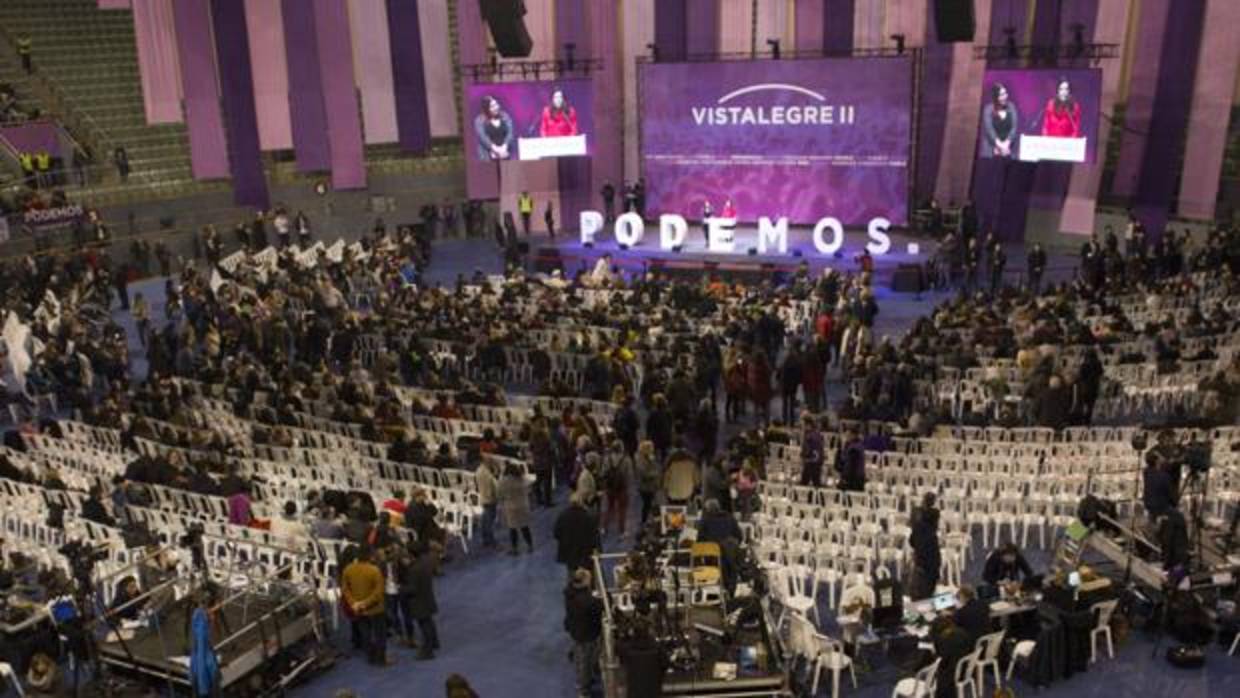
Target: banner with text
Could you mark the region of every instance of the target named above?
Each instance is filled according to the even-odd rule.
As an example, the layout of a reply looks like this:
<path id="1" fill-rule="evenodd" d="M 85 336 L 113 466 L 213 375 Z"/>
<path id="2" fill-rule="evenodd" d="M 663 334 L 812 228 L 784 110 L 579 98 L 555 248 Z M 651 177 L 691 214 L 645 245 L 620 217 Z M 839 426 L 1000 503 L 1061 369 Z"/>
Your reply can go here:
<path id="1" fill-rule="evenodd" d="M 814 223 L 827 214 L 852 227 L 882 217 L 897 225 L 907 224 L 908 166 L 911 143 L 911 58 L 887 57 L 642 64 L 640 69 L 642 161 L 647 193 L 647 215 L 670 213 L 697 220 L 726 209 L 739 220 L 752 223 L 762 216 L 785 217 L 794 224 Z"/>

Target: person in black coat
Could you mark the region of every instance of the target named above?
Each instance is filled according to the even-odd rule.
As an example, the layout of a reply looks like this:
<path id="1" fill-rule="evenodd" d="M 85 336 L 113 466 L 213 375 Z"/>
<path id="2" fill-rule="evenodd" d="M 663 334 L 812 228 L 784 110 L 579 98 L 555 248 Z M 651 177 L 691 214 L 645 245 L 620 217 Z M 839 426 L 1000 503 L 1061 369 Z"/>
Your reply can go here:
<path id="1" fill-rule="evenodd" d="M 575 571 L 564 593 L 565 607 L 564 628 L 574 643 L 573 658 L 576 666 L 578 695 L 591 695 L 591 685 L 596 677 L 604 607 L 602 601 L 594 596 L 592 586 L 592 575 L 588 570 L 580 569 Z"/>
<path id="2" fill-rule="evenodd" d="M 1047 265 L 1047 255 L 1038 242 L 1034 243 L 1033 247 L 1029 252 L 1027 256 L 1027 268 L 1029 280 L 1029 288 L 1032 293 L 1036 294 L 1040 292 L 1041 286 L 1041 280 Z"/>
<path id="3" fill-rule="evenodd" d="M 847 435 L 845 441 L 837 451 L 835 466 L 839 476 L 840 489 L 846 491 L 853 491 L 860 492 L 864 491 L 866 481 L 864 448 L 861 440 L 856 432 L 850 431 Z"/>
<path id="4" fill-rule="evenodd" d="M 81 518 L 107 526 L 112 527 L 116 525 L 115 520 L 108 513 L 101 500 L 101 493 L 98 487 L 95 487 L 90 490 L 88 499 L 83 502 L 81 513 Z"/>
<path id="5" fill-rule="evenodd" d="M 940 616 L 931 625 L 931 639 L 935 648 L 935 653 L 941 660 L 937 674 L 936 698 L 952 698 L 956 696 L 955 675 L 957 665 L 962 658 L 974 650 L 974 640 L 968 632 L 956 624 L 951 616 Z"/>
<path id="6" fill-rule="evenodd" d="M 1076 380 L 1077 392 L 1077 409 L 1086 423 L 1091 422 L 1094 406 L 1099 396 L 1101 383 L 1104 373 L 1104 368 L 1095 349 L 1091 347 L 1086 353 L 1079 368 Z"/>
<path id="7" fill-rule="evenodd" d="M 663 677 L 667 667 L 666 657 L 647 624 L 637 624 L 632 636 L 622 639 L 618 642 L 617 653 L 625 673 L 626 698 L 658 698 L 663 696 Z"/>
<path id="8" fill-rule="evenodd" d="M 936 496 L 929 492 L 924 498 L 921 506 L 915 509 L 910 517 L 910 531 L 909 544 L 913 551 L 914 570 L 910 590 L 914 601 L 929 598 L 933 595 L 938 582 L 941 563 L 941 554 L 938 533 L 939 512 L 936 507 Z"/>
<path id="9" fill-rule="evenodd" d="M 983 578 L 987 584 L 997 585 L 1003 582 L 1015 582 L 1033 576 L 1032 569 L 1018 548 L 1014 543 L 1008 543 L 991 553 L 986 560 L 984 565 Z"/>
<path id="10" fill-rule="evenodd" d="M 403 616 L 416 622 L 421 633 L 421 642 L 417 659 L 431 659 L 440 647 L 434 616 L 438 610 L 434 590 L 434 581 L 436 562 L 427 541 L 419 540 L 412 545 L 413 561 L 400 572 L 399 587 Z"/>
<path id="11" fill-rule="evenodd" d="M 557 542 L 557 561 L 564 564 L 570 577 L 577 570 L 589 567 L 592 554 L 600 547 L 598 518 L 583 506 L 577 494 L 574 493 L 567 508 L 559 514 L 554 525 L 554 536 Z"/>
<path id="12" fill-rule="evenodd" d="M 1155 521 L 1170 510 L 1175 508 L 1177 499 L 1174 484 L 1170 474 L 1162 461 L 1156 458 L 1147 458 L 1147 465 L 1143 472 L 1143 483 L 1142 502 L 1151 522 Z"/>
<path id="13" fill-rule="evenodd" d="M 967 632 L 974 642 L 981 637 L 991 632 L 990 606 L 985 602 L 978 599 L 976 593 L 970 585 L 963 585 L 957 590 L 958 607 L 953 616 L 953 620 L 959 627 Z"/>

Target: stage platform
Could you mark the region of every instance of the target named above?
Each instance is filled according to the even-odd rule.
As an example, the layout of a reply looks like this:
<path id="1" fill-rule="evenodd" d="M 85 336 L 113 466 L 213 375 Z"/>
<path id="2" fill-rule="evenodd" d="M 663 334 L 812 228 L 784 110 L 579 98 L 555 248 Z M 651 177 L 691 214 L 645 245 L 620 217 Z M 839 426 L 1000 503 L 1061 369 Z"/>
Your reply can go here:
<path id="1" fill-rule="evenodd" d="M 592 247 L 584 246 L 576 233 L 549 238 L 543 233 L 529 237 L 529 268 L 543 272 L 560 265 L 568 276 L 582 269 L 589 271 L 600 257 L 610 254 L 614 265 L 627 274 L 638 274 L 652 268 L 673 276 L 696 275 L 715 272 L 733 276 L 765 275 L 795 272 L 802 263 L 807 263 L 811 274 L 819 274 L 828 267 L 843 272 L 860 270 L 859 257 L 870 240 L 865 229 L 845 230 L 843 247 L 836 254 L 823 256 L 813 244 L 813 228 L 809 226 L 789 227 L 786 253 L 758 254 L 758 229 L 752 225 L 738 227 L 735 232 L 734 253 L 709 251 L 700 225 L 691 225 L 686 241 L 679 252 L 661 249 L 656 221 L 649 221 L 642 243 L 626 250 L 617 243 L 609 226 L 597 236 Z M 886 255 L 874 256 L 875 282 L 882 285 L 890 285 L 893 274 L 901 264 L 924 265 L 937 248 L 937 241 L 894 230 L 887 232 L 892 245 Z"/>

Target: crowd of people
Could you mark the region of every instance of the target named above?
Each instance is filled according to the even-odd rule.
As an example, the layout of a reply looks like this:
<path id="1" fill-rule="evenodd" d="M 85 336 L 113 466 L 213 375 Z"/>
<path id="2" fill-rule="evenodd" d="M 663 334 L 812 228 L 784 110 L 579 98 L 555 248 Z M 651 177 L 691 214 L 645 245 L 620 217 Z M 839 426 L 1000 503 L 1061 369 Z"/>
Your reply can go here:
<path id="1" fill-rule="evenodd" d="M 592 681 L 599 611 L 588 598 L 588 560 L 608 536 L 627 539 L 632 509 L 645 524 L 659 503 L 708 502 L 709 513 L 745 517 L 760 506 L 755 493 L 769 442 L 799 444 L 804 485 L 835 479 L 844 490 L 864 491 L 866 452 L 887 448 L 884 433 L 925 433 L 944 423 L 1064 426 L 1090 423 L 1093 406 L 1105 392 L 1107 348 L 1134 336 L 1152 338 L 1153 359 L 1170 372 L 1179 360 L 1178 337 L 1235 332 L 1235 317 L 1218 304 L 1136 326 L 1114 310 L 1119 297 L 1143 293 L 1153 311 L 1203 284 L 1196 272 L 1211 271 L 1208 284 L 1223 297 L 1235 297 L 1240 236 L 1222 228 L 1195 249 L 1172 233 L 1147 256 L 1141 243 L 1129 244 L 1119 265 L 1111 236 L 1087 243 L 1079 276 L 1040 292 L 1037 283 L 948 299 L 897 341 L 873 336 L 878 309 L 870 272 L 810 274 L 805 266 L 782 284 L 740 285 L 711 276 L 693 284 L 649 275 L 627 280 L 615 274 L 535 277 L 514 269 L 503 280 L 461 276 L 453 288 L 434 288 L 418 282 L 430 255 L 427 238 L 378 225 L 356 246 L 312 246 L 307 219 L 281 208 L 236 227 L 242 254 L 228 260 L 214 228 L 200 236 L 206 271 L 187 263 L 173 271 L 165 254 L 154 251 L 167 278 L 163 318 L 151 317 L 149 299 L 128 297 L 128 277 L 97 250 L 61 257 L 33 257 L 0 268 L 7 309 L 29 329 L 18 358 L 9 343 L 4 380 L 11 401 L 50 395 L 91 423 L 122 429 L 126 439 L 161 438 L 157 423 L 183 424 L 184 407 L 195 397 L 179 380 L 230 387 L 233 410 L 258 424 L 253 441 L 291 446 L 289 427 L 312 403 L 335 405 L 331 420 L 356 426 L 363 439 L 385 444 L 389 460 L 441 469 L 475 468 L 483 547 L 499 546 L 496 524 L 507 529 L 509 554 L 535 550 L 531 505 L 551 508 L 568 492 L 553 532 L 558 559 L 569 573 L 565 598 L 583 691 Z M 438 649 L 434 579 L 447 557 L 435 507 L 417 493 L 315 493 L 308 508 L 286 502 L 282 514 L 262 521 L 248 512 L 254 482 L 220 464 L 235 446 L 226 432 L 198 428 L 188 443 L 203 460 L 138 458 L 118 481 L 95 488 L 90 518 L 123 524 L 125 503 L 149 483 L 229 498 L 232 523 L 353 544 L 339 566 L 345 607 L 353 621 L 353 641 L 375 665 L 388 665 L 388 636 L 418 644 L 423 659 Z M 583 406 L 555 413 L 536 408 L 524 424 L 483 434 L 472 455 L 446 445 L 431 449 L 412 424 L 417 415 L 457 420 L 470 405 L 501 406 L 522 392 L 611 404 L 609 424 Z M 1021 408 L 996 414 L 967 411 L 955 415 L 925 395 L 946 370 L 989 367 L 995 359 L 1008 359 L 1024 373 Z M 1235 362 L 1200 386 L 1218 395 L 1219 413 L 1193 418 L 1234 421 L 1240 379 Z M 928 519 L 914 520 L 910 543 L 920 568 L 937 570 Z M 827 454 L 823 438 L 841 419 L 882 422 L 888 427 L 844 436 L 836 452 Z M 110 311 L 115 301 L 130 311 L 144 361 L 131 356 L 125 330 Z M 480 453 L 525 459 L 532 477 L 481 457 Z M 1091 326 L 1076 315 L 1081 306 L 1107 315 L 1106 327 Z M 1085 347 L 1083 361 L 1070 366 L 1061 354 L 1069 346 Z M 3 461 L 4 478 L 38 479 Z M 438 392 L 437 398 L 408 398 L 409 388 Z M 281 249 L 266 254 L 268 224 Z M 530 373 L 520 379 L 511 370 L 526 360 Z M 150 250 L 134 247 L 135 259 L 149 261 Z M 41 484 L 58 486 L 52 473 Z"/>

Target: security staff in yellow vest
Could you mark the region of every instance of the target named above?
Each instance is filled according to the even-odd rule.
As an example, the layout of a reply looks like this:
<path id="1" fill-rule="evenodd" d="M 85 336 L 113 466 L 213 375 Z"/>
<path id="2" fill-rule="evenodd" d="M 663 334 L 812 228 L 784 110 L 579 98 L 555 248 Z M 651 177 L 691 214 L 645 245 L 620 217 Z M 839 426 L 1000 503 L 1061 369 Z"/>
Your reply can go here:
<path id="1" fill-rule="evenodd" d="M 45 187 L 50 185 L 51 156 L 46 150 L 39 150 L 34 157 L 37 180 L 40 187 Z"/>
<path id="2" fill-rule="evenodd" d="M 32 42 L 28 35 L 23 35 L 17 39 L 17 52 L 21 60 L 23 68 L 28 75 L 32 72 L 31 52 L 32 48 Z"/>
<path id="3" fill-rule="evenodd" d="M 534 200 L 527 191 L 523 191 L 518 198 L 518 208 L 522 222 L 524 233 L 527 238 L 531 235 L 531 220 L 534 208 Z"/>

